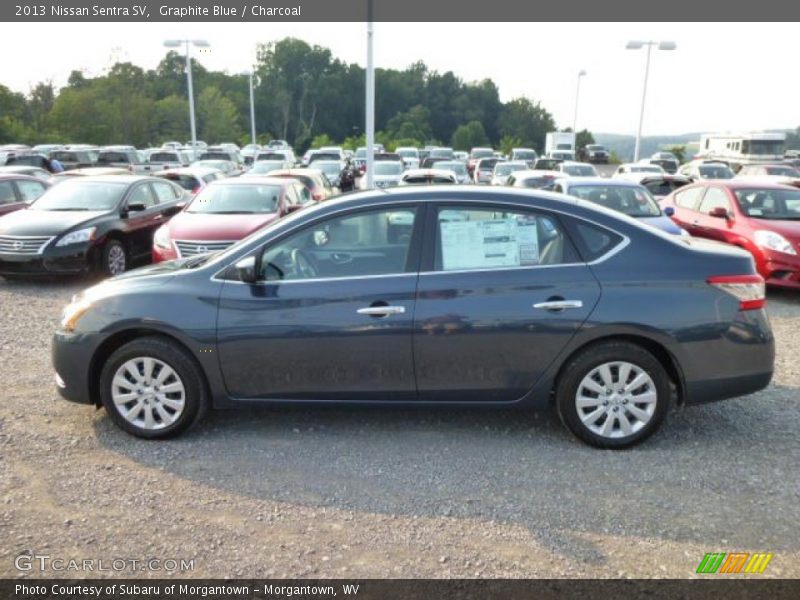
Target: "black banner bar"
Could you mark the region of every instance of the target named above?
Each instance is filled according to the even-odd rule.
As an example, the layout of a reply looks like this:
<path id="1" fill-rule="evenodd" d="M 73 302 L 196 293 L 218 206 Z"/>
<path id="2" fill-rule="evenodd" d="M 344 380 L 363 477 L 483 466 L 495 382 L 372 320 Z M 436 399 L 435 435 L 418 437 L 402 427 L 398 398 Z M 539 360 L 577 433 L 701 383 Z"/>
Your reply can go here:
<path id="1" fill-rule="evenodd" d="M 791 600 L 800 597 L 800 580 L 765 580 L 752 576 L 740 579 L 726 579 L 715 575 L 701 580 L 359 580 L 154 580 L 80 579 L 64 580 L 28 579 L 0 580 L 0 598 L 7 600 L 242 600 L 268 599 L 317 600 L 351 598 L 359 600 L 510 600 L 578 598 L 584 600 L 617 598 L 626 600 L 639 598 L 700 600 L 705 598 Z"/>
<path id="2" fill-rule="evenodd" d="M 694 0 L 671 0 L 667 2 L 648 2 L 640 0 L 616 0 L 565 2 L 537 0 L 374 0 L 374 20 L 378 22 L 539 22 L 570 21 L 599 22 L 622 21 L 760 22 L 800 20 L 800 3 L 783 0 L 761 0 L 757 3 L 734 3 L 698 2 Z M 0 4 L 0 21 L 37 22 L 185 22 L 350 22 L 367 20 L 367 0 L 26 0 L 3 0 Z"/>

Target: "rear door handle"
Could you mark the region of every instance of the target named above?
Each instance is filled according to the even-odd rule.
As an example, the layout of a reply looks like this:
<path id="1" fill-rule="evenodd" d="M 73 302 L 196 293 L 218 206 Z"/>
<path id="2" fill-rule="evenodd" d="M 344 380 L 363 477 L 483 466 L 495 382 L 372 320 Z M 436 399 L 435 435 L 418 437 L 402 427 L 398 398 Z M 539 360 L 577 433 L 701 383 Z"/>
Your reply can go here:
<path id="1" fill-rule="evenodd" d="M 553 311 L 557 311 L 567 309 L 582 308 L 583 304 L 581 300 L 552 300 L 533 304 L 533 308 Z"/>
<path id="2" fill-rule="evenodd" d="M 400 314 L 405 314 L 405 306 L 400 306 L 386 305 L 384 306 L 373 306 L 357 309 L 357 314 L 372 316 L 386 316 Z"/>

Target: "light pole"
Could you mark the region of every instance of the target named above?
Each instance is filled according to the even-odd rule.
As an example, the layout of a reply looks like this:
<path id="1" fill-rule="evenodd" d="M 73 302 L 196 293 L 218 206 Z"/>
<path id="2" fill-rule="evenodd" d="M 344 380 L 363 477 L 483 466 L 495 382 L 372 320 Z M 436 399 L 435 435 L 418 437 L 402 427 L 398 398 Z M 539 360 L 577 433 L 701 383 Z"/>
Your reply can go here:
<path id="1" fill-rule="evenodd" d="M 184 44 L 185 48 L 187 79 L 191 134 L 193 158 L 196 158 L 197 149 L 196 128 L 194 104 L 193 86 L 190 49 L 190 44 L 202 48 L 211 46 L 206 40 L 195 39 L 173 40 L 164 40 L 163 46 L 170 48 L 177 48 Z"/>
<path id="2" fill-rule="evenodd" d="M 251 131 L 252 143 L 255 148 L 256 144 L 256 130 L 255 117 L 254 94 L 254 74 L 252 70 L 241 73 L 244 75 L 249 77 L 249 88 L 250 110 L 250 117 Z"/>
<path id="3" fill-rule="evenodd" d="M 634 157 L 634 162 L 639 160 L 641 137 L 646 96 L 649 72 L 651 52 L 654 45 L 660 50 L 675 50 L 676 46 L 675 42 L 669 41 L 635 41 L 629 41 L 626 45 L 626 49 L 631 50 L 638 50 L 645 46 L 647 47 L 647 54 L 641 106 L 639 123 L 635 142 Z"/>
<path id="4" fill-rule="evenodd" d="M 366 106 L 365 122 L 366 146 L 366 185 L 367 189 L 372 189 L 373 184 L 374 142 L 374 102 L 375 98 L 374 77 L 373 50 L 373 0 L 367 0 L 367 48 L 366 89 L 365 108 Z"/>
<path id="5" fill-rule="evenodd" d="M 577 134 L 577 122 L 579 101 L 580 87 L 582 78 L 588 74 L 585 70 L 580 70 L 577 77 L 577 86 L 575 99 L 575 103 L 573 125 L 573 133 Z"/>

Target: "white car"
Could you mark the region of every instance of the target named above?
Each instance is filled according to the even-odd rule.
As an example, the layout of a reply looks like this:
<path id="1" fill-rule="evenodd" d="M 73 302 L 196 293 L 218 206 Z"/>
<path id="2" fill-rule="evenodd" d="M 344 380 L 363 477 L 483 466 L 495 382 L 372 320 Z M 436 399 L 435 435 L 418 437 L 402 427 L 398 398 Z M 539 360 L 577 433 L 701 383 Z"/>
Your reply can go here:
<path id="1" fill-rule="evenodd" d="M 678 173 L 687 177 L 694 181 L 714 179 L 732 179 L 734 175 L 728 164 L 720 161 L 696 160 L 685 164 L 679 168 Z"/>
<path id="2" fill-rule="evenodd" d="M 788 185 L 795 187 L 800 187 L 800 171 L 790 165 L 774 164 L 753 164 L 743 166 L 736 175 L 734 179 L 757 183 L 772 183 Z"/>
<path id="3" fill-rule="evenodd" d="M 503 162 L 498 157 L 490 157 L 488 158 L 483 158 L 477 161 L 473 173 L 473 179 L 476 184 L 489 184 L 492 179 L 495 167 L 498 162 Z"/>
<path id="4" fill-rule="evenodd" d="M 640 163 L 626 163 L 619 166 L 612 176 L 613 179 L 624 179 L 638 182 L 642 174 L 661 175 L 666 174 L 665 170 L 657 165 Z"/>
<path id="5" fill-rule="evenodd" d="M 374 162 L 373 167 L 374 171 L 373 176 L 373 181 L 374 187 L 379 188 L 395 187 L 400 184 L 401 178 L 405 171 L 405 168 L 402 162 L 393 160 L 379 161 Z M 367 189 L 367 178 L 366 173 L 359 178 L 359 189 L 363 190 Z"/>
<path id="6" fill-rule="evenodd" d="M 420 163 L 419 152 L 417 148 L 411 147 L 399 147 L 394 151 L 402 158 L 403 162 L 407 169 L 414 169 L 419 168 Z"/>
<path id="7" fill-rule="evenodd" d="M 438 170 L 448 170 L 453 172 L 456 176 L 456 183 L 461 184 L 470 183 L 470 179 L 466 162 L 458 160 L 454 160 L 450 161 L 438 161 L 434 164 L 434 168 Z"/>
<path id="8" fill-rule="evenodd" d="M 512 172 L 508 177 L 506 181 L 506 186 L 534 189 L 550 190 L 560 178 L 564 178 L 564 173 L 554 170 L 546 170 L 542 169 L 534 170 L 525 170 Z"/>
<path id="9" fill-rule="evenodd" d="M 495 165 L 490 183 L 490 185 L 500 186 L 505 185 L 508 178 L 513 172 L 518 171 L 528 170 L 530 166 L 525 162 L 521 160 L 515 161 L 499 162 Z"/>
<path id="10" fill-rule="evenodd" d="M 434 168 L 429 169 L 418 169 L 405 171 L 402 175 L 400 185 L 416 185 L 439 184 L 456 184 L 456 175 L 452 171 Z"/>
<path id="11" fill-rule="evenodd" d="M 589 163 L 570 161 L 564 161 L 557 165 L 557 170 L 569 177 L 600 177 L 593 165 Z"/>

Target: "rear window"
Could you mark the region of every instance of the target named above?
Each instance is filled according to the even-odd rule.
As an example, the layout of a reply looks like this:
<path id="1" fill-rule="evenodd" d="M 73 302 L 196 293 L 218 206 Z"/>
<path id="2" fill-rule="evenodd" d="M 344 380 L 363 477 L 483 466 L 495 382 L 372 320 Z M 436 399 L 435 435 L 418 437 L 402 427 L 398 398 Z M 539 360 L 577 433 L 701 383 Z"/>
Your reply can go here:
<path id="1" fill-rule="evenodd" d="M 78 156 L 75 152 L 60 151 L 56 151 L 51 153 L 51 158 L 57 160 L 61 162 L 78 162 L 79 160 Z"/>
<path id="2" fill-rule="evenodd" d="M 187 174 L 165 173 L 157 176 L 175 183 L 185 190 L 192 191 L 197 187 L 199 187 L 199 183 L 195 177 Z"/>
<path id="3" fill-rule="evenodd" d="M 98 164 L 104 164 L 117 163 L 121 162 L 128 163 L 130 162 L 130 158 L 127 154 L 118 152 L 103 152 L 99 154 L 98 160 Z"/>
<path id="4" fill-rule="evenodd" d="M 587 262 L 590 262 L 599 258 L 606 254 L 622 242 L 624 238 L 618 234 L 602 227 L 582 221 L 569 219 L 568 221 L 576 233 L 581 252 Z"/>
<path id="5" fill-rule="evenodd" d="M 150 155 L 149 162 L 180 162 L 179 157 L 176 153 L 166 152 L 157 152 Z"/>
<path id="6" fill-rule="evenodd" d="M 231 156 L 230 153 L 224 152 L 206 152 L 201 155 L 200 160 L 231 160 Z"/>

